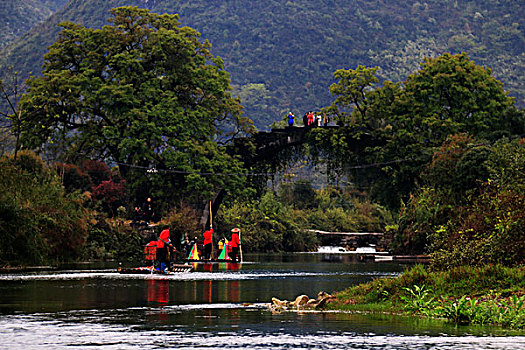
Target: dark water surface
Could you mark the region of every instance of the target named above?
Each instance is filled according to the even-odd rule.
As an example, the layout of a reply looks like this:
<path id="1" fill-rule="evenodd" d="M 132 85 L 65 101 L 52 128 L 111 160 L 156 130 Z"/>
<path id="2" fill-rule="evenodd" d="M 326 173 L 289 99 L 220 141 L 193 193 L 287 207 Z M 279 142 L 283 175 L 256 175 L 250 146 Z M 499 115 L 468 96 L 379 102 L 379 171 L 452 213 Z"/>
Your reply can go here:
<path id="1" fill-rule="evenodd" d="M 290 349 L 294 348 L 315 349 L 525 349 L 525 337 L 498 328 L 458 327 L 440 321 L 394 316 L 358 314 L 298 312 L 272 313 L 265 308 L 273 296 L 283 299 L 293 300 L 299 293 L 315 297 L 319 291 L 335 292 L 349 286 L 376 278 L 397 276 L 406 267 L 396 264 L 353 263 L 349 260 L 326 262 L 320 254 L 294 254 L 290 255 L 252 255 L 245 258 L 251 262 L 241 266 L 227 264 L 199 265 L 194 272 L 168 276 L 146 275 L 122 275 L 114 272 L 116 265 L 88 265 L 55 271 L 0 275 L 0 349 L 67 348 L 98 349 L 210 348 L 263 349 Z"/>

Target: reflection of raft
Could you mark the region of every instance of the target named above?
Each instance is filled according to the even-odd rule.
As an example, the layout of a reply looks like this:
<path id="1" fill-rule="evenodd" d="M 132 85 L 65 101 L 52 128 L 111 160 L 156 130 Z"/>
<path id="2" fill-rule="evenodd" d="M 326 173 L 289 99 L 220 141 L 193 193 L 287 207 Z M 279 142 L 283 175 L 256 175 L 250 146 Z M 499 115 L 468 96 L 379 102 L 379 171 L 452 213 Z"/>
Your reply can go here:
<path id="1" fill-rule="evenodd" d="M 169 271 L 165 272 L 161 272 L 152 266 L 143 267 L 129 268 L 123 268 L 119 267 L 117 271 L 122 274 L 174 274 L 190 272 L 194 268 L 190 265 L 182 264 L 171 264 Z"/>

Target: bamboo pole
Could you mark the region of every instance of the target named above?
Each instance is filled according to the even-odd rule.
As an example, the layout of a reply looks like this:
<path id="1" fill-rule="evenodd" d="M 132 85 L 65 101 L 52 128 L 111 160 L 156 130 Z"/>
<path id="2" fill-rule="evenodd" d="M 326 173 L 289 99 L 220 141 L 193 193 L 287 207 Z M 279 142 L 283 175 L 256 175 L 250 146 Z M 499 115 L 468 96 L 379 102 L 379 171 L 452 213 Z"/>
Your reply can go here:
<path id="1" fill-rule="evenodd" d="M 241 240 L 241 231 L 239 228 L 239 246 L 240 260 L 241 264 L 243 261 L 242 247 Z"/>
<path id="2" fill-rule="evenodd" d="M 212 206 L 212 202 L 211 199 L 209 203 L 210 219 L 210 230 L 214 229 L 213 228 L 213 221 Z M 214 248 L 213 235 L 213 231 L 211 237 L 212 243 L 210 259 L 214 258 Z"/>

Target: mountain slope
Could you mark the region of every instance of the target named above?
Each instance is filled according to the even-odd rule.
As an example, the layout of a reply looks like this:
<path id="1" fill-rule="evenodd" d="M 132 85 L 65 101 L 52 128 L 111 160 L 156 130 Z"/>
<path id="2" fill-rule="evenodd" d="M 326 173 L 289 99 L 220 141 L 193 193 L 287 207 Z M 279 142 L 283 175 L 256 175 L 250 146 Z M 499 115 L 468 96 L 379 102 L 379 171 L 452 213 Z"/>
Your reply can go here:
<path id="1" fill-rule="evenodd" d="M 46 19 L 59 9 L 64 6 L 68 0 L 26 0 L 22 1 L 18 0 L 2 0 L 0 3 L 0 13 L 2 20 L 0 23 L 0 49 L 6 46 L 16 38 L 30 30 L 30 29 Z"/>
<path id="2" fill-rule="evenodd" d="M 267 0 L 263 1 L 241 0 L 210 1 L 202 0 L 82 0 L 71 0 L 62 10 L 2 52 L 7 62 L 22 72 L 39 72 L 45 47 L 55 41 L 58 30 L 54 27 L 59 21 L 70 20 L 98 28 L 108 16 L 107 10 L 113 6 L 129 5 L 145 7 L 156 12 L 180 13 L 182 24 L 195 28 L 213 44 L 212 52 L 224 58 L 226 71 L 230 71 L 235 92 L 242 97 L 247 115 L 253 119 L 259 128 L 265 128 L 273 121 L 280 120 L 290 109 L 299 116 L 307 110 L 319 108 L 330 103 L 328 88 L 332 82 L 332 73 L 339 68 L 353 68 L 358 65 L 379 66 L 381 79 L 401 81 L 410 73 L 417 70 L 424 57 L 465 51 L 479 64 L 493 68 L 494 74 L 517 99 L 520 106 L 525 106 L 525 57 L 524 16 L 522 2 L 518 0 L 428 0 L 422 3 L 405 0 L 392 1 L 376 0 L 305 0 L 301 1 Z"/>

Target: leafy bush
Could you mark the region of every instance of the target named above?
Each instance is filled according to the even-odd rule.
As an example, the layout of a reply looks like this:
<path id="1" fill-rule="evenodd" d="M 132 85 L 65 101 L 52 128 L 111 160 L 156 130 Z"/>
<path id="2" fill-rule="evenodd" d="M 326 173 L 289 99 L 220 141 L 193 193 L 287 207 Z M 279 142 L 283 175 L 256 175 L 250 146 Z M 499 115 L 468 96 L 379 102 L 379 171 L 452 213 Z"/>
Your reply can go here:
<path id="1" fill-rule="evenodd" d="M 523 234 L 523 227 L 525 227 L 525 195 L 519 194 L 511 190 L 503 189 L 488 182 L 482 189 L 480 195 L 474 199 L 472 204 L 460 209 L 457 217 L 451 220 L 445 225 L 430 236 L 431 242 L 430 248 L 432 252 L 433 264 L 436 268 L 448 269 L 452 266 L 459 266 L 463 265 L 478 266 L 486 264 L 501 264 L 511 266 L 516 266 L 525 262 L 525 238 Z"/>
<path id="2" fill-rule="evenodd" d="M 1 263 L 39 264 L 60 261 L 74 260 L 81 256 L 87 233 L 89 215 L 83 207 L 84 198 L 77 195 L 67 195 L 64 191 L 62 186 L 52 170 L 46 167 L 40 158 L 29 152 L 22 152 L 16 162 L 6 157 L 0 159 L 0 259 Z"/>
<path id="3" fill-rule="evenodd" d="M 76 190 L 85 191 L 91 191 L 92 187 L 92 181 L 88 173 L 82 171 L 82 169 L 78 166 L 73 164 L 57 163 L 56 162 L 55 166 L 57 173 L 61 180 L 67 192 L 72 192 Z"/>
<path id="4" fill-rule="evenodd" d="M 425 312 L 430 309 L 434 307 L 434 297 L 430 296 L 433 292 L 423 286 L 414 285 L 413 288 L 409 288 L 405 287 L 403 288 L 408 294 L 400 296 L 401 300 L 405 302 L 405 307 L 408 311 L 413 312 Z"/>
<path id="5" fill-rule="evenodd" d="M 478 147 L 472 143 L 472 139 L 463 135 L 456 135 L 448 138 L 427 168 L 423 178 L 426 182 L 409 200 L 406 206 L 402 209 L 393 242 L 395 252 L 411 253 L 415 254 L 430 253 L 435 267 L 446 269 L 452 266 L 493 264 L 518 265 L 524 261 L 525 251 L 525 242 L 522 233 L 525 222 L 523 208 L 525 204 L 523 165 L 525 161 L 525 152 L 523 140 L 501 140 L 489 147 L 485 145 Z M 486 180 L 489 175 L 498 180 Z"/>
<path id="6" fill-rule="evenodd" d="M 113 216 L 116 214 L 116 209 L 120 206 L 125 205 L 126 195 L 126 181 L 114 182 L 112 179 L 107 181 L 103 181 L 97 186 L 93 188 L 93 198 L 100 200 L 104 209 Z"/>

